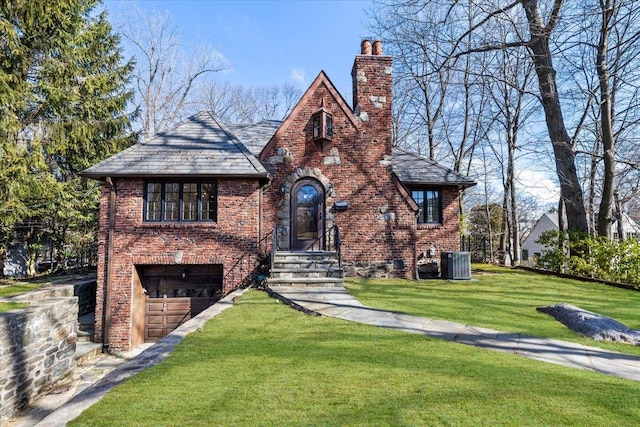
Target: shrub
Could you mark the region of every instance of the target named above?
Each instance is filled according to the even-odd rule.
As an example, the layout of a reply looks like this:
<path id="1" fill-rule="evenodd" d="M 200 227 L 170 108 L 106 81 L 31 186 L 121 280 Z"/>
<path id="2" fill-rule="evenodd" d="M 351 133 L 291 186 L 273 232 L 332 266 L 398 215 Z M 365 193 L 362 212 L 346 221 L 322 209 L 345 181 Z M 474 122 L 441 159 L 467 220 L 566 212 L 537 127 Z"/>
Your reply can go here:
<path id="1" fill-rule="evenodd" d="M 627 283 L 640 287 L 640 242 L 634 238 L 622 241 L 609 239 L 602 237 L 593 237 L 578 233 L 569 232 L 567 242 L 558 231 L 550 231 L 542 234 L 537 242 L 548 248 L 538 260 L 538 266 L 549 270 L 588 277 L 596 278 L 609 281 Z M 578 255 L 569 255 L 569 252 L 573 253 Z"/>

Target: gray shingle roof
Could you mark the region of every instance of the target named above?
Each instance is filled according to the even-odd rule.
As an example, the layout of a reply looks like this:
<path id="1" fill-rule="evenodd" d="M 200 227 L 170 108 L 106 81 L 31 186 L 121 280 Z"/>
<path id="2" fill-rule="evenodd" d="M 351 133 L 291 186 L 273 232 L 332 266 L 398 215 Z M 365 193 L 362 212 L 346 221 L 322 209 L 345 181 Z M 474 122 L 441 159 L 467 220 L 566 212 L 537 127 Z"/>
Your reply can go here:
<path id="1" fill-rule="evenodd" d="M 276 120 L 266 120 L 253 124 L 227 124 L 228 127 L 249 150 L 254 156 L 258 157 L 260 153 L 280 126 L 282 125 L 282 121 Z"/>
<path id="2" fill-rule="evenodd" d="M 98 179 L 108 176 L 115 177 L 175 177 L 196 176 L 219 177 L 245 177 L 268 178 L 268 172 L 256 158 L 283 122 L 269 119 L 255 124 L 224 124 L 214 113 L 205 111 L 188 118 L 171 130 L 160 134 L 149 140 L 138 143 L 107 159 L 83 171 L 82 175 Z M 466 187 L 476 185 L 474 181 L 419 155 L 394 147 L 392 151 L 393 170 L 403 184 L 410 185 L 448 185 Z"/>
<path id="3" fill-rule="evenodd" d="M 476 185 L 475 181 L 461 174 L 440 165 L 434 161 L 413 153 L 407 151 L 397 147 L 393 147 L 392 152 L 392 163 L 393 171 L 401 182 L 406 185 L 441 185 L 465 187 L 470 187 Z"/>
<path id="4" fill-rule="evenodd" d="M 83 171 L 82 175 L 94 178 L 100 178 L 108 176 L 142 177 L 146 176 L 163 177 L 191 176 L 228 177 L 245 177 L 268 178 L 268 172 L 257 159 L 243 144 L 234 133 L 211 112 L 205 111 L 188 118 L 171 130 L 160 134 L 149 140 L 138 143 L 107 159 Z M 247 128 L 241 130 L 253 141 L 264 140 L 268 141 L 275 129 L 267 136 L 261 135 L 259 131 L 252 132 Z M 269 132 L 270 126 L 264 126 L 262 131 Z"/>

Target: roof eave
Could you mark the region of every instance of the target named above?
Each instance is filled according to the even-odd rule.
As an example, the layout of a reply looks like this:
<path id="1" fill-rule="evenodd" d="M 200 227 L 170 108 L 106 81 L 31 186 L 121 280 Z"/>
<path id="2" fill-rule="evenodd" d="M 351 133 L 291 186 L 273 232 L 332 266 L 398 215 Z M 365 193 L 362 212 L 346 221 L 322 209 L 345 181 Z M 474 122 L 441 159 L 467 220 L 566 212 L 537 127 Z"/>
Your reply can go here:
<path id="1" fill-rule="evenodd" d="M 83 172 L 78 175 L 97 180 L 101 180 L 109 177 L 121 179 L 137 179 L 141 178 L 148 179 L 185 179 L 189 178 L 196 179 L 211 178 L 222 179 L 242 179 L 271 180 L 271 176 L 269 173 L 251 174 L 193 174 L 189 174 L 149 173 L 144 174 L 120 173 L 85 173 Z"/>
<path id="2" fill-rule="evenodd" d="M 403 184 L 410 187 L 421 186 L 454 187 L 463 188 L 469 188 L 477 185 L 477 182 L 453 182 L 419 181 L 408 181 L 400 180 Z"/>

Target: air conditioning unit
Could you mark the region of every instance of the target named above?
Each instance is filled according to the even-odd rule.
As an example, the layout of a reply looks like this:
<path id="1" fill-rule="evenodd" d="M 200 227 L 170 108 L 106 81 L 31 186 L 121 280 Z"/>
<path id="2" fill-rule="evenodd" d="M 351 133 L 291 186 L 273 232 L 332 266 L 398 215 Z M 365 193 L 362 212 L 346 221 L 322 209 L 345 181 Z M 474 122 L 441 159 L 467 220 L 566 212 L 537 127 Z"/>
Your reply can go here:
<path id="1" fill-rule="evenodd" d="M 457 252 L 449 251 L 447 252 L 441 252 L 441 276 L 443 279 L 458 280 L 471 280 L 471 269 L 470 252 Z"/>

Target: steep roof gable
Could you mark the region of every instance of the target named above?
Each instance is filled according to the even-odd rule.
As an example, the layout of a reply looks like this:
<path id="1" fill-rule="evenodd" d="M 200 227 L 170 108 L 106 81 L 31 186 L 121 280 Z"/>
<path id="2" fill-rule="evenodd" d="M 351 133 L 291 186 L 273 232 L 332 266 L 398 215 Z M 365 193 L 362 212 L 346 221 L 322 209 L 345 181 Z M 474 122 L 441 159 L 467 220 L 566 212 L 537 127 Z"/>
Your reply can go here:
<path id="1" fill-rule="evenodd" d="M 314 81 L 305 92 L 291 112 L 284 121 L 280 127 L 265 146 L 260 154 L 259 159 L 263 161 L 282 135 L 284 135 L 294 119 L 311 99 L 319 87 L 324 84 L 343 112 L 357 129 L 359 126 L 359 122 L 351 110 L 342 96 L 335 87 L 324 71 L 321 71 Z"/>
<path id="2" fill-rule="evenodd" d="M 136 144 L 109 158 L 83 171 L 82 175 L 97 179 L 108 176 L 117 177 L 175 177 L 179 176 L 244 177 L 269 178 L 268 172 L 257 159 L 213 112 L 205 111 L 188 118 L 171 130 L 157 135 L 153 138 Z"/>

